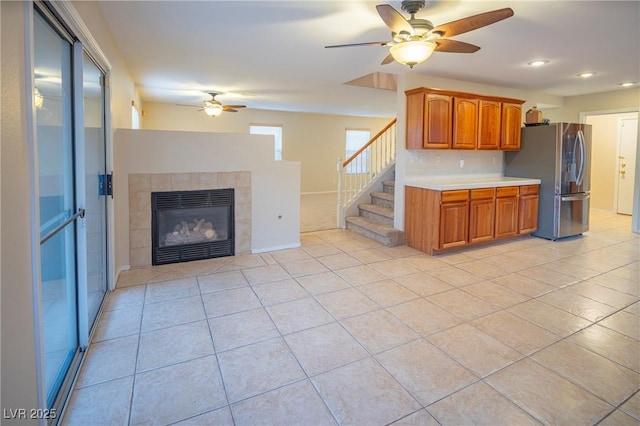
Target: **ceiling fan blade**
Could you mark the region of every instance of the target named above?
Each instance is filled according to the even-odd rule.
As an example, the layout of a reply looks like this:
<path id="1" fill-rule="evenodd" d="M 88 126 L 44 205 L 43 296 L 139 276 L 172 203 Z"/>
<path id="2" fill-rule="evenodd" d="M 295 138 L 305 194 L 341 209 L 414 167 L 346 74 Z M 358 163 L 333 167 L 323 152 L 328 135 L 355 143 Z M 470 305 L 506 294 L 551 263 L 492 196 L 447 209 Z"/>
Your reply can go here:
<path id="1" fill-rule="evenodd" d="M 447 39 L 437 39 L 433 41 L 438 45 L 434 50 L 440 52 L 463 53 L 473 53 L 481 49 L 480 47 L 469 43 L 453 40 Z"/>
<path id="2" fill-rule="evenodd" d="M 347 44 L 337 45 L 325 46 L 325 48 L 332 48 L 351 47 L 358 46 L 373 45 L 377 45 L 384 46 L 388 44 L 388 42 L 366 42 L 362 43 L 357 43 Z"/>
<path id="3" fill-rule="evenodd" d="M 510 8 L 504 8 L 475 15 L 438 26 L 432 30 L 432 33 L 440 33 L 442 37 L 447 37 L 447 38 L 475 30 L 513 16 L 515 12 Z"/>
<path id="4" fill-rule="evenodd" d="M 381 65 L 385 65 L 393 62 L 394 60 L 393 56 L 390 54 L 388 54 L 381 63 Z"/>
<path id="5" fill-rule="evenodd" d="M 246 108 L 246 106 L 244 105 L 224 105 L 223 107 L 224 109 L 229 108 L 233 109 L 240 108 Z"/>
<path id="6" fill-rule="evenodd" d="M 224 110 L 223 108 L 223 112 L 238 112 L 237 110 L 233 109 L 229 109 L 225 108 Z"/>
<path id="7" fill-rule="evenodd" d="M 180 104 L 176 104 L 176 106 L 190 107 L 201 108 L 203 107 L 200 105 L 194 105 Z"/>
<path id="8" fill-rule="evenodd" d="M 414 30 L 411 24 L 395 9 L 391 6 L 387 4 L 376 5 L 376 8 L 380 16 L 389 29 L 394 33 L 398 33 L 405 32 L 410 34 L 414 34 Z"/>

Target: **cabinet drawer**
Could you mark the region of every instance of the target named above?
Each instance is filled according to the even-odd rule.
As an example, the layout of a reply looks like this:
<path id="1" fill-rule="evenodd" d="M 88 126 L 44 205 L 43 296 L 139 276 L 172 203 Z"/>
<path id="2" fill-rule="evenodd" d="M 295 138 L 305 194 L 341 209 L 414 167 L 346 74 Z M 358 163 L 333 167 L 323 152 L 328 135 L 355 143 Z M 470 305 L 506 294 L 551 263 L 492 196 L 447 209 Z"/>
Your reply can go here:
<path id="1" fill-rule="evenodd" d="M 449 191 L 441 191 L 441 202 L 446 203 L 444 202 L 464 201 L 468 200 L 469 196 L 469 190 L 453 190 Z"/>
<path id="2" fill-rule="evenodd" d="M 525 185 L 520 187 L 520 194 L 521 196 L 525 195 L 529 195 L 538 194 L 539 192 L 539 186 L 537 185 Z"/>
<path id="3" fill-rule="evenodd" d="M 518 187 L 514 186 L 509 186 L 511 187 L 498 187 L 496 196 L 499 198 L 506 197 L 517 197 L 518 195 Z"/>
<path id="4" fill-rule="evenodd" d="M 483 199 L 490 199 L 494 197 L 495 193 L 495 188 L 483 188 L 479 189 L 472 189 L 471 192 L 471 198 L 472 200 Z"/>

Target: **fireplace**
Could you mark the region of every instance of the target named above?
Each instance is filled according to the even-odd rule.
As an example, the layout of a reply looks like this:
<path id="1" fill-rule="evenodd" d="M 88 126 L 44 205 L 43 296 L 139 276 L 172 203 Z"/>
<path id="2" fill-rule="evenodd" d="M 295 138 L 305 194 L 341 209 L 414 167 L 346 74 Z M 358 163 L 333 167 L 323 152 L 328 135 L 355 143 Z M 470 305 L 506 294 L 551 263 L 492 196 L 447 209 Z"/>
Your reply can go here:
<path id="1" fill-rule="evenodd" d="M 235 255 L 234 220 L 234 188 L 220 189 L 185 191 L 151 192 L 152 224 L 151 232 L 152 240 L 152 264 L 157 265 Z"/>

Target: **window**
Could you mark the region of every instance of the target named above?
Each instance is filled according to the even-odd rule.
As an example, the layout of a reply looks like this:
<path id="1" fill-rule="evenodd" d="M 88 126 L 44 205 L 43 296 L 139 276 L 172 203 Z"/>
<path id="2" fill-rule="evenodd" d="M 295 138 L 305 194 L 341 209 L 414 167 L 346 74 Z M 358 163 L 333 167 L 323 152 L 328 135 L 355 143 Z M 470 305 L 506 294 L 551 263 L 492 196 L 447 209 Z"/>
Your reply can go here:
<path id="1" fill-rule="evenodd" d="M 370 140 L 370 130 L 360 130 L 346 129 L 346 154 L 345 159 L 348 159 Z M 368 147 L 361 155 L 361 157 L 356 159 L 347 166 L 346 173 L 350 174 L 369 173 L 370 167 L 370 151 Z"/>
<path id="2" fill-rule="evenodd" d="M 256 125 L 250 125 L 250 134 L 273 135 L 275 144 L 275 160 L 282 160 L 282 126 Z"/>
<path id="3" fill-rule="evenodd" d="M 140 129 L 140 115 L 135 105 L 134 101 L 131 101 L 131 105 L 132 129 Z"/>

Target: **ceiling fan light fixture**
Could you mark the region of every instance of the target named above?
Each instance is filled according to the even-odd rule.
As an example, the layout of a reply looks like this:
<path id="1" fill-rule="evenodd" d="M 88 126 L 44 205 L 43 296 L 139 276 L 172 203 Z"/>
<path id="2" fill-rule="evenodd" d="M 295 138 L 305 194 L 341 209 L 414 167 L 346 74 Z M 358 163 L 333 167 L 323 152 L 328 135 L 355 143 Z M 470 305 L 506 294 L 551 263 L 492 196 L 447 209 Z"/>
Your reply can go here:
<path id="1" fill-rule="evenodd" d="M 216 117 L 220 115 L 223 111 L 223 109 L 222 105 L 209 101 L 205 101 L 204 108 L 205 113 L 210 116 Z"/>
<path id="2" fill-rule="evenodd" d="M 535 60 L 527 63 L 527 64 L 533 67 L 538 67 L 543 66 L 549 63 L 549 61 L 547 60 Z"/>
<path id="3" fill-rule="evenodd" d="M 402 64 L 407 65 L 411 68 L 415 65 L 419 64 L 427 60 L 431 55 L 436 47 L 436 43 L 428 41 L 407 41 L 393 45 L 390 49 L 390 53 L 394 59 L 396 61 Z"/>

